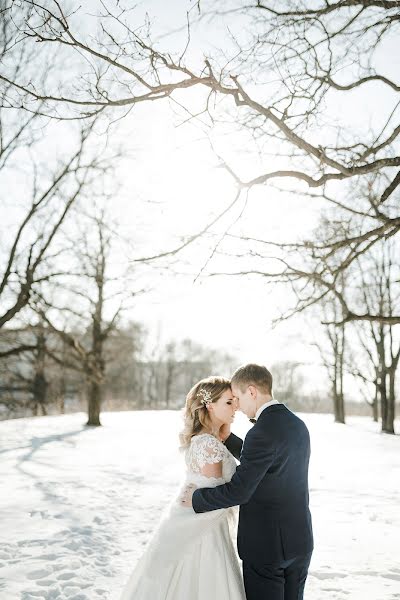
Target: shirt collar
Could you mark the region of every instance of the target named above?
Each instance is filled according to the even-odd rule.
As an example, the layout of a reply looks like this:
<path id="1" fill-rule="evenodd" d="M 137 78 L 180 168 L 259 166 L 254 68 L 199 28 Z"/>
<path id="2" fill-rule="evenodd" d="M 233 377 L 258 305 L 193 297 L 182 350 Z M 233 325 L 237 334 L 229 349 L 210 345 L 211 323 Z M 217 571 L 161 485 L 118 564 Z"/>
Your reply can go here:
<path id="1" fill-rule="evenodd" d="M 280 404 L 280 402 L 274 399 L 272 399 L 261 406 L 257 411 L 255 415 L 255 420 L 257 420 L 264 409 L 268 408 L 268 407 L 273 405 Z"/>

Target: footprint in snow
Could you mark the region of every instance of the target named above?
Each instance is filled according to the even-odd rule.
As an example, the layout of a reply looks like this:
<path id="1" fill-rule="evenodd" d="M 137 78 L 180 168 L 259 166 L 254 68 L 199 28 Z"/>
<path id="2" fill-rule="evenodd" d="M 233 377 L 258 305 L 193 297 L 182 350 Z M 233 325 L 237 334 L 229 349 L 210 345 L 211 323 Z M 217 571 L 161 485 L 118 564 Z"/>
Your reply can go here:
<path id="1" fill-rule="evenodd" d="M 49 553 L 51 554 L 45 554 L 37 556 L 37 559 L 49 560 L 52 561 L 57 559 L 57 555 L 53 553 Z"/>
<path id="2" fill-rule="evenodd" d="M 44 586 L 50 586 L 54 584 L 54 580 L 49 580 L 42 579 L 40 580 L 36 581 L 37 585 Z"/>
<path id="3" fill-rule="evenodd" d="M 342 573 L 328 572 L 330 573 L 316 572 L 310 572 L 310 575 L 316 578 L 321 580 L 328 579 L 343 578 L 348 577 L 348 574 Z"/>
<path id="4" fill-rule="evenodd" d="M 60 580 L 68 580 L 74 577 L 75 575 L 75 573 L 66 571 L 68 572 L 60 573 L 57 577 L 57 579 Z"/>
<path id="5" fill-rule="evenodd" d="M 395 574 L 391 573 L 386 573 L 388 574 L 381 574 L 381 576 L 385 578 L 394 580 L 399 581 L 400 581 L 400 575 Z"/>
<path id="6" fill-rule="evenodd" d="M 52 571 L 45 569 L 37 569 L 39 570 L 32 571 L 27 574 L 27 578 L 31 580 L 39 580 L 48 576 L 52 573 Z"/>
<path id="7" fill-rule="evenodd" d="M 68 598 L 74 594 L 77 594 L 79 591 L 80 593 L 80 588 L 77 586 L 66 585 L 63 589 L 63 592 Z"/>

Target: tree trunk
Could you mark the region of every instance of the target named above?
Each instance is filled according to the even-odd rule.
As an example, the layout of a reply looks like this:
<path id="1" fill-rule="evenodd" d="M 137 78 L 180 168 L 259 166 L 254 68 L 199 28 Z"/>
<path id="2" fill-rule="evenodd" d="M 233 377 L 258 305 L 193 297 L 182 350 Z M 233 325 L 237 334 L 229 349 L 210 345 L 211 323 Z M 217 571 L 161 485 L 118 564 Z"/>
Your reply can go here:
<path id="1" fill-rule="evenodd" d="M 336 423 L 345 424 L 344 395 L 344 384 L 343 380 L 344 370 L 344 326 L 342 326 L 335 331 L 336 337 L 334 349 L 334 362 L 335 360 L 334 371 L 333 393 L 334 403 L 334 419 Z"/>
<path id="2" fill-rule="evenodd" d="M 381 428 L 382 432 L 387 432 L 387 426 L 389 415 L 389 405 L 386 381 L 386 372 L 384 371 L 380 373 L 379 384 L 380 405 L 381 409 Z"/>
<path id="3" fill-rule="evenodd" d="M 344 424 L 345 422 L 344 396 L 344 345 L 345 341 L 344 332 L 344 326 L 341 326 L 339 333 L 340 346 L 339 361 L 339 391 L 337 413 L 337 418 L 336 422 Z"/>
<path id="4" fill-rule="evenodd" d="M 87 425 L 97 426 L 101 426 L 100 417 L 104 383 L 105 363 L 103 353 L 103 348 L 104 334 L 102 330 L 103 320 L 104 283 L 105 267 L 104 249 L 101 242 L 101 250 L 96 267 L 96 282 L 98 294 L 92 319 L 92 343 L 91 352 L 92 356 L 87 366 L 89 378 L 88 403 L 88 420 Z M 102 235 L 100 231 L 100 237 L 102 241 Z"/>
<path id="5" fill-rule="evenodd" d="M 378 422 L 379 417 L 378 402 L 378 390 L 376 386 L 375 388 L 375 394 L 372 405 L 373 420 L 374 422 Z"/>
<path id="6" fill-rule="evenodd" d="M 172 363 L 167 363 L 166 367 L 167 371 L 166 378 L 165 395 L 166 405 L 166 409 L 169 409 L 170 405 L 171 395 L 171 391 L 173 379 L 173 372 L 174 368 Z"/>
<path id="7" fill-rule="evenodd" d="M 338 401 L 338 406 L 336 422 L 340 423 L 345 424 L 345 420 L 344 401 L 344 397 L 342 392 L 339 396 Z"/>
<path id="8" fill-rule="evenodd" d="M 39 327 L 39 332 L 37 338 L 37 348 L 34 367 L 36 369 L 32 386 L 33 402 L 35 409 L 35 415 L 38 416 L 40 406 L 43 416 L 47 414 L 46 408 L 48 388 L 48 383 L 45 376 L 45 365 L 46 341 L 42 324 Z"/>
<path id="9" fill-rule="evenodd" d="M 65 414 L 65 408 L 66 384 L 66 370 L 65 366 L 66 356 L 66 343 L 63 339 L 63 363 L 61 367 L 60 385 L 59 390 L 59 402 L 58 400 L 60 414 Z"/>
<path id="10" fill-rule="evenodd" d="M 334 419 L 335 423 L 338 423 L 345 424 L 344 403 L 343 393 L 341 393 L 336 389 L 334 389 Z"/>
<path id="11" fill-rule="evenodd" d="M 382 430 L 386 433 L 394 434 L 395 405 L 396 396 L 395 389 L 395 380 L 396 368 L 389 369 L 389 396 L 387 399 L 387 403 L 386 418 L 384 423 L 382 420 Z"/>
<path id="12" fill-rule="evenodd" d="M 101 426 L 100 417 L 101 405 L 103 388 L 103 384 L 91 378 L 88 382 L 88 418 L 87 425 L 94 426 Z"/>

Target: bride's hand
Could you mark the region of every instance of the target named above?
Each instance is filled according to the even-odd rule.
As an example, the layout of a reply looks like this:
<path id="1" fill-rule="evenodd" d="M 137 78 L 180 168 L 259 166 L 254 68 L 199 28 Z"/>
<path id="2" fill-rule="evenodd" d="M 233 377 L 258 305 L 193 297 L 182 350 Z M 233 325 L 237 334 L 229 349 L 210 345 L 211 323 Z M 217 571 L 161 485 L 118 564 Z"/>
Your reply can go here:
<path id="1" fill-rule="evenodd" d="M 192 507 L 192 499 L 193 493 L 197 488 L 197 486 L 193 484 L 189 484 L 191 485 L 186 486 L 181 495 L 180 501 L 182 506 L 189 508 Z"/>

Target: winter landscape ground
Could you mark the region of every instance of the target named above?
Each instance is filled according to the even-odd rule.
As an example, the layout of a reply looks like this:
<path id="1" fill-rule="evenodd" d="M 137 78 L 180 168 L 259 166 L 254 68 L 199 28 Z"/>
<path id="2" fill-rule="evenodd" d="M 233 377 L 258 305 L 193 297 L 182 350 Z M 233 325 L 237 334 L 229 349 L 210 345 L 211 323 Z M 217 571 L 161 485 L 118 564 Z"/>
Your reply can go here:
<path id="1" fill-rule="evenodd" d="M 0 423 L 0 600 L 117 600 L 124 584 L 158 521 L 164 506 L 177 494 L 182 474 L 182 458 L 177 450 L 177 436 L 180 426 L 180 414 L 174 411 L 105 413 L 102 428 L 85 428 L 85 414 L 5 421 Z M 335 425 L 330 415 L 300 415 L 309 426 L 312 443 L 312 457 L 310 477 L 311 499 L 316 545 L 307 586 L 306 600 L 393 600 L 400 597 L 400 512 L 399 508 L 400 458 L 400 436 L 385 436 L 378 432 L 379 426 L 366 418 L 350 418 L 347 426 Z M 250 424 L 238 413 L 234 430 L 243 435 Z"/>

